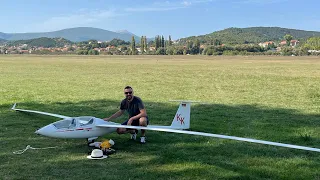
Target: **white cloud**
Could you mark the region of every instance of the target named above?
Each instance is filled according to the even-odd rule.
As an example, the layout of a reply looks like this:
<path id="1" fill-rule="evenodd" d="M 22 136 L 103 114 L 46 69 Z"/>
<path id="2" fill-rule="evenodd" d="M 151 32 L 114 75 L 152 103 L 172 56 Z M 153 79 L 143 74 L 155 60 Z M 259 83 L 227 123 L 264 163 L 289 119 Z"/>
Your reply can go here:
<path id="1" fill-rule="evenodd" d="M 89 26 L 94 23 L 102 22 L 107 22 L 117 16 L 122 15 L 115 12 L 117 11 L 113 10 L 95 10 L 81 9 L 79 10 L 73 14 L 62 15 L 60 16 L 52 17 L 48 19 L 43 22 L 36 24 L 32 26 L 33 32 L 36 28 L 37 32 L 41 32 L 59 30 L 66 28 L 84 26 Z"/>
<path id="2" fill-rule="evenodd" d="M 195 0 L 192 2 L 197 3 L 202 3 L 213 2 L 215 0 Z"/>
<path id="3" fill-rule="evenodd" d="M 103 22 L 103 24 L 107 24 L 111 22 L 115 17 L 127 15 L 131 13 L 138 12 L 144 12 L 167 11 L 173 11 L 179 9 L 187 8 L 191 7 L 196 4 L 202 3 L 206 3 L 211 2 L 216 0 L 188 0 L 172 1 L 166 0 L 168 1 L 161 1 L 155 2 L 145 6 L 133 7 L 127 7 L 121 10 L 117 9 L 102 10 L 96 9 L 94 10 L 85 8 L 79 9 L 75 12 L 68 14 L 61 15 L 57 15 L 53 17 L 47 19 L 42 22 L 33 23 L 33 24 L 24 29 L 28 32 L 43 32 L 54 31 L 72 27 L 95 26 L 101 22 Z"/>
<path id="4" fill-rule="evenodd" d="M 180 3 L 184 6 L 189 6 L 193 3 L 189 1 L 184 1 Z"/>
<path id="5" fill-rule="evenodd" d="M 253 4 L 269 4 L 280 3 L 288 1 L 289 0 L 242 0 L 238 1 L 238 3 Z"/>
<path id="6" fill-rule="evenodd" d="M 167 11 L 179 9 L 184 8 L 184 6 L 178 6 L 174 7 L 149 7 L 133 8 L 125 8 L 125 11 L 132 12 L 140 12 L 155 11 Z"/>
<path id="7" fill-rule="evenodd" d="M 148 5 L 150 6 L 140 7 L 142 6 L 137 7 L 125 8 L 125 11 L 132 12 L 137 12 L 156 11 L 168 11 L 180 9 L 189 7 L 195 4 L 202 3 L 212 2 L 214 0 L 188 0 L 190 1 L 183 0 L 185 1 L 174 2 L 170 1 L 158 2 L 153 2 L 155 3 Z"/>

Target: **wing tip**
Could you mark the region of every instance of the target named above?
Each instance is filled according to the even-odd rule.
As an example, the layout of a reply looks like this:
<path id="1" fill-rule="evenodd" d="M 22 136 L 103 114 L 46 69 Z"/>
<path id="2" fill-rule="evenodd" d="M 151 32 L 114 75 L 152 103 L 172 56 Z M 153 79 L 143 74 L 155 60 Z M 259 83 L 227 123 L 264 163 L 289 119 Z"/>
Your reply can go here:
<path id="1" fill-rule="evenodd" d="M 16 104 L 15 102 L 11 109 L 14 110 L 15 110 Z"/>

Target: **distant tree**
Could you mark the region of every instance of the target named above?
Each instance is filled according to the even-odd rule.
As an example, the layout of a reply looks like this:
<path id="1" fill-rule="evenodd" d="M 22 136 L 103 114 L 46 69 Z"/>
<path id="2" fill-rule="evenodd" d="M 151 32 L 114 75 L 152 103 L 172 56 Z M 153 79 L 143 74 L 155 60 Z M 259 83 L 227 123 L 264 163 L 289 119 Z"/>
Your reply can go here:
<path id="1" fill-rule="evenodd" d="M 171 36 L 169 34 L 168 45 L 169 46 L 173 45 L 172 44 Z"/>
<path id="2" fill-rule="evenodd" d="M 284 37 L 285 41 L 286 39 L 287 46 L 289 46 L 291 41 L 293 38 L 293 36 L 289 34 L 286 34 Z"/>
<path id="3" fill-rule="evenodd" d="M 88 55 L 88 50 L 78 50 L 76 53 L 79 55 Z"/>
<path id="4" fill-rule="evenodd" d="M 156 55 L 166 55 L 166 51 L 165 48 L 161 47 L 156 51 Z"/>
<path id="5" fill-rule="evenodd" d="M 144 54 L 145 47 L 143 46 L 145 45 L 144 40 L 144 36 L 141 36 L 140 45 L 141 53 Z"/>
<path id="6" fill-rule="evenodd" d="M 184 52 L 184 48 L 182 47 L 176 47 L 174 50 L 174 55 L 183 55 Z"/>
<path id="7" fill-rule="evenodd" d="M 136 49 L 135 40 L 134 36 L 132 36 L 131 47 L 131 51 L 132 55 L 136 55 Z"/>
<path id="8" fill-rule="evenodd" d="M 191 54 L 199 54 L 200 50 L 200 43 L 199 39 L 196 39 L 194 43 L 192 48 L 191 49 Z"/>
<path id="9" fill-rule="evenodd" d="M 190 50 L 193 46 L 193 41 L 188 41 L 187 44 L 187 50 Z"/>
<path id="10" fill-rule="evenodd" d="M 161 47 L 164 48 L 165 47 L 165 43 L 164 36 L 162 34 L 161 41 Z"/>
<path id="11" fill-rule="evenodd" d="M 119 50 L 124 51 L 128 50 L 128 47 L 127 46 L 123 46 L 119 48 L 121 49 Z"/>
<path id="12" fill-rule="evenodd" d="M 170 46 L 166 48 L 166 54 L 169 55 L 174 55 L 174 47 Z"/>
<path id="13" fill-rule="evenodd" d="M 282 55 L 287 56 L 291 56 L 293 53 L 293 48 L 291 47 L 282 47 L 281 50 Z"/>
<path id="14" fill-rule="evenodd" d="M 88 51 L 88 55 L 99 55 L 99 52 L 96 50 L 92 49 Z"/>
<path id="15" fill-rule="evenodd" d="M 268 50 L 276 48 L 275 44 L 273 43 L 269 43 L 267 46 L 267 50 Z"/>
<path id="16" fill-rule="evenodd" d="M 111 41 L 106 43 L 106 46 L 115 46 L 116 47 L 122 45 L 130 45 L 130 42 L 129 41 L 127 42 L 123 40 L 119 39 L 115 39 L 117 38 L 111 40 Z"/>
<path id="17" fill-rule="evenodd" d="M 156 44 L 156 38 L 155 40 L 151 40 L 148 42 L 147 43 L 148 46 L 155 46 Z"/>
<path id="18" fill-rule="evenodd" d="M 185 55 L 190 54 L 190 50 L 184 49 L 183 51 L 183 55 Z"/>
<path id="19" fill-rule="evenodd" d="M 211 40 L 211 45 L 215 45 L 216 46 L 221 45 L 221 41 L 218 39 L 215 39 Z"/>
<path id="20" fill-rule="evenodd" d="M 96 41 L 90 44 L 91 45 L 91 49 L 97 48 L 101 47 L 100 46 Z"/>
<path id="21" fill-rule="evenodd" d="M 148 52 L 147 43 L 147 39 L 145 35 L 144 38 L 144 47 L 146 52 Z"/>
<path id="22" fill-rule="evenodd" d="M 310 50 L 320 50 L 320 37 L 313 37 L 309 38 L 306 42 L 304 46 L 306 47 Z"/>
<path id="23" fill-rule="evenodd" d="M 309 49 L 305 47 L 299 47 L 298 49 L 297 47 L 295 54 L 299 56 L 306 56 L 310 54 L 308 51 Z"/>
<path id="24" fill-rule="evenodd" d="M 73 47 L 68 47 L 67 51 L 75 51 L 75 48 Z"/>
<path id="25" fill-rule="evenodd" d="M 155 48 L 156 50 L 160 47 L 159 36 L 156 36 L 155 39 Z"/>

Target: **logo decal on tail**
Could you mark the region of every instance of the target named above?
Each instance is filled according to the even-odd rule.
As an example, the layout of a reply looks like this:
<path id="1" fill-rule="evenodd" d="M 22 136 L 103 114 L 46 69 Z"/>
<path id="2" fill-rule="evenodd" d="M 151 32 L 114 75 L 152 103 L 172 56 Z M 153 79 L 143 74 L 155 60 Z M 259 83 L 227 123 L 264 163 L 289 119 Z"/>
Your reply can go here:
<path id="1" fill-rule="evenodd" d="M 176 114 L 176 117 L 177 121 L 180 121 L 181 125 L 184 124 L 185 124 L 184 121 L 185 117 L 181 117 L 181 114 Z"/>

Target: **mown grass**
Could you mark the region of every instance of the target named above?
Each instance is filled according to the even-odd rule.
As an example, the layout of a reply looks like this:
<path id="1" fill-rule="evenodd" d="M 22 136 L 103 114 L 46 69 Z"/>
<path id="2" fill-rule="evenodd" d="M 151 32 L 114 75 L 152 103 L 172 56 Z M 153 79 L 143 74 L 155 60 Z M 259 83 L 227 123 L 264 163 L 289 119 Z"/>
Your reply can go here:
<path id="1" fill-rule="evenodd" d="M 94 161 L 86 159 L 89 150 L 84 139 L 54 139 L 35 135 L 34 130 L 57 120 L 56 118 L 33 114 L 14 112 L 10 110 L 13 103 L 18 102 L 18 108 L 32 109 L 70 116 L 89 115 L 102 118 L 110 115 L 116 111 L 123 96 L 122 90 L 126 84 L 134 87 L 136 95 L 144 100 L 152 124 L 170 125 L 178 104 L 167 101 L 173 99 L 186 99 L 204 102 L 201 104 L 193 104 L 191 115 L 191 130 L 266 140 L 320 148 L 320 57 L 224 57 L 182 56 L 10 56 L 0 56 L 0 179 L 154 179 L 320 179 L 320 153 L 213 138 L 158 132 L 148 132 L 148 143 L 144 145 L 128 140 L 128 135 L 107 134 L 99 139 L 115 139 L 117 153 L 104 160 Z M 59 146 L 55 149 L 29 150 L 21 155 L 16 155 L 11 152 L 27 147 L 46 147 Z M 124 117 L 116 121 L 121 122 Z"/>

